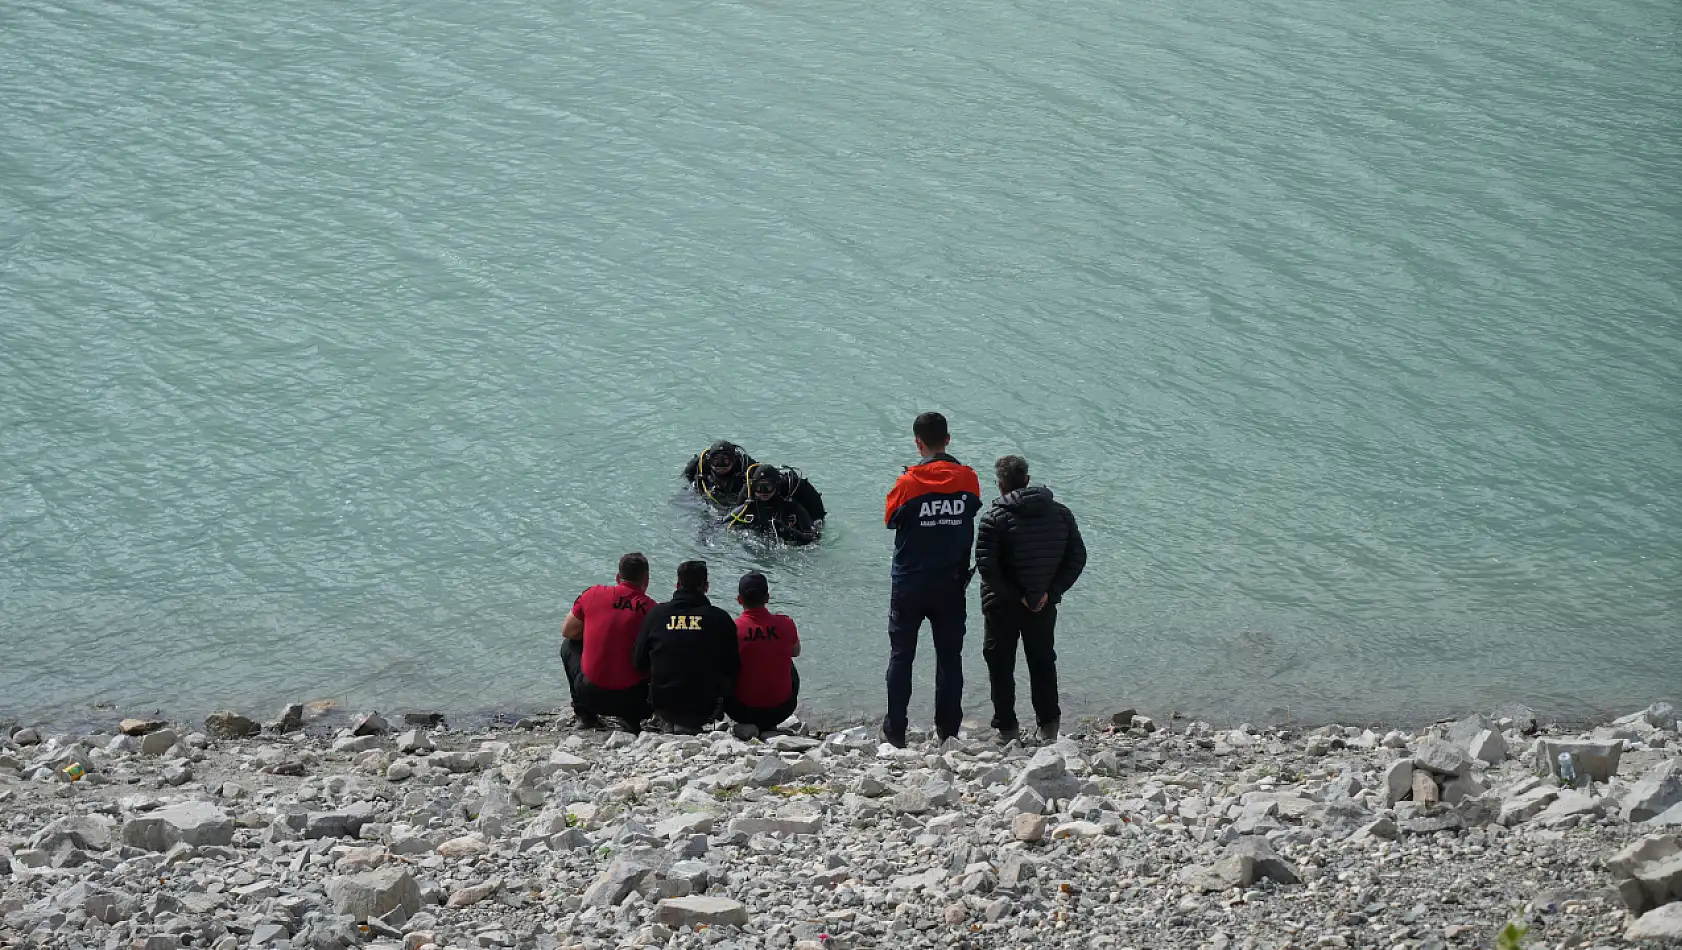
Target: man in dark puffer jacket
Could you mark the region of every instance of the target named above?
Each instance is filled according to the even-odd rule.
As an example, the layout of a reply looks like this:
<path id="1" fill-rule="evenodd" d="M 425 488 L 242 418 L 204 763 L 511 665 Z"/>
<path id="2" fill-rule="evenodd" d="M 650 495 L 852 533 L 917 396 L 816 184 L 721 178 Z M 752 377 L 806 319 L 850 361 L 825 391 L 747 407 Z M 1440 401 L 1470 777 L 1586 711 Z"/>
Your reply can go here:
<path id="1" fill-rule="evenodd" d="M 975 560 L 982 579 L 981 593 L 985 625 L 983 655 L 988 666 L 995 714 L 992 723 L 1005 741 L 1018 736 L 1014 677 L 1017 643 L 1020 638 L 1029 670 L 1032 702 L 1042 742 L 1055 739 L 1060 725 L 1054 643 L 1057 604 L 1082 574 L 1088 556 L 1073 514 L 1044 487 L 1029 487 L 1028 462 L 1019 456 L 1005 456 L 994 467 L 1001 497 L 980 517 Z"/>

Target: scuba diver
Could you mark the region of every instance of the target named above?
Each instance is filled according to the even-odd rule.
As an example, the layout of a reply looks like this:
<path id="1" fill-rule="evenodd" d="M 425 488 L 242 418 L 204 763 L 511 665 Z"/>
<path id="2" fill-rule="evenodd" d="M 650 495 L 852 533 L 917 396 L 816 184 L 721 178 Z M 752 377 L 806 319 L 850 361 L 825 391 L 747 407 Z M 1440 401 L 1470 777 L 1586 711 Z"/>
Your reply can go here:
<path id="1" fill-rule="evenodd" d="M 821 522 L 826 518 L 826 513 L 821 495 L 800 470 L 785 467 L 782 472 L 786 497 L 804 508 L 813 522 Z"/>
<path id="2" fill-rule="evenodd" d="M 696 491 L 717 507 L 732 509 L 748 500 L 748 471 L 758 463 L 739 446 L 726 440 L 720 440 L 691 459 L 684 470 L 684 476 Z"/>
<path id="3" fill-rule="evenodd" d="M 789 479 L 782 471 L 767 465 L 756 465 L 749 476 L 749 498 L 726 517 L 726 526 L 732 529 L 746 530 L 772 537 L 789 545 L 806 545 L 817 540 L 820 532 L 807 509 L 789 497 Z"/>

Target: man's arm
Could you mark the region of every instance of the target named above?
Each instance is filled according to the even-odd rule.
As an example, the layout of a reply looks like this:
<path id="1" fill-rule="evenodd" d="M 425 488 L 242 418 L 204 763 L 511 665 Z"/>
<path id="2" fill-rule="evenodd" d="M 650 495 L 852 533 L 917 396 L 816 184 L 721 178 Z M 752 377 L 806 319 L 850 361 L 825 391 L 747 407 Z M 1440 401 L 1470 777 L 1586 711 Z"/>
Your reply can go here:
<path id="1" fill-rule="evenodd" d="M 1007 528 L 1000 524 L 992 510 L 979 518 L 975 554 L 976 566 L 986 584 L 1006 603 L 1020 602 L 1026 594 L 1012 579 L 1006 576 L 1003 567 L 1003 551 L 1006 541 Z"/>
<path id="2" fill-rule="evenodd" d="M 565 640 L 582 641 L 584 633 L 584 620 L 574 612 L 569 612 L 563 624 L 561 634 Z"/>
<path id="3" fill-rule="evenodd" d="M 806 509 L 797 502 L 789 502 L 782 514 L 783 522 L 778 526 L 779 536 L 788 544 L 808 544 L 817 540 L 817 532 L 813 526 L 813 521 Z"/>
<path id="4" fill-rule="evenodd" d="M 691 483 L 695 482 L 699 474 L 700 456 L 696 454 L 688 463 L 683 471 L 683 475 L 687 481 Z"/>
<path id="5" fill-rule="evenodd" d="M 719 674 L 726 685 L 732 689 L 740 671 L 740 656 L 735 622 L 723 610 L 715 608 L 712 615 L 715 658 Z"/>
<path id="6" fill-rule="evenodd" d="M 655 628 L 655 623 L 659 615 L 659 611 L 652 611 L 645 618 L 634 647 L 633 656 L 633 662 L 636 669 L 643 674 L 649 674 L 651 667 L 651 656 L 653 632 Z"/>
<path id="7" fill-rule="evenodd" d="M 1062 513 L 1069 531 L 1062 560 L 1051 584 L 1051 598 L 1053 602 L 1059 601 L 1064 593 L 1073 587 L 1083 572 L 1087 562 L 1087 550 L 1072 512 L 1065 507 Z"/>
<path id="8" fill-rule="evenodd" d="M 789 634 L 791 641 L 791 657 L 798 658 L 801 654 L 801 643 L 799 637 L 798 629 L 792 618 L 786 618 L 788 623 Z"/>

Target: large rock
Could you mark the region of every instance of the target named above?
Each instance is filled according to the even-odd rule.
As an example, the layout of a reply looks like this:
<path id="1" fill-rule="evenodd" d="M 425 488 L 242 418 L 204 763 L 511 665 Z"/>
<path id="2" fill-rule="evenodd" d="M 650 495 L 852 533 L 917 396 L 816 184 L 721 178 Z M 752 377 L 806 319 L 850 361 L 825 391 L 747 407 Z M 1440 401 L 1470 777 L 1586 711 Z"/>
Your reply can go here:
<path id="1" fill-rule="evenodd" d="M 232 740 L 242 739 L 257 735 L 261 732 L 261 726 L 256 722 L 246 717 L 230 711 L 218 711 L 205 718 L 205 734 L 213 739 Z"/>
<path id="2" fill-rule="evenodd" d="M 129 736 L 143 736 L 166 727 L 167 723 L 157 720 L 131 719 L 122 720 L 119 727 L 121 734 Z"/>
<path id="3" fill-rule="evenodd" d="M 1621 815 L 1624 820 L 1630 822 L 1643 822 L 1653 819 L 1675 805 L 1682 802 L 1682 762 L 1673 759 L 1665 762 L 1652 769 L 1643 779 L 1630 788 L 1623 801 Z"/>
<path id="4" fill-rule="evenodd" d="M 420 889 L 414 878 L 405 870 L 399 867 L 387 867 L 368 872 L 335 878 L 328 882 L 327 892 L 336 913 L 352 917 L 359 922 L 384 916 L 401 907 L 409 917 L 419 913 L 423 901 Z"/>
<path id="5" fill-rule="evenodd" d="M 1545 786 L 1532 789 L 1503 803 L 1498 819 L 1500 825 L 1510 827 L 1530 820 L 1538 815 L 1559 796 L 1559 790 L 1551 786 Z"/>
<path id="6" fill-rule="evenodd" d="M 449 860 L 459 860 L 489 853 L 489 843 L 485 836 L 476 832 L 445 841 L 437 847 L 437 854 Z"/>
<path id="7" fill-rule="evenodd" d="M 1468 799 L 1477 798 L 1486 793 L 1487 789 L 1474 775 L 1468 773 L 1444 782 L 1441 789 L 1441 801 L 1447 804 L 1456 805 Z"/>
<path id="8" fill-rule="evenodd" d="M 286 706 L 271 726 L 274 731 L 281 733 L 289 733 L 302 728 L 305 720 L 305 707 L 298 703 L 293 703 Z"/>
<path id="9" fill-rule="evenodd" d="M 1671 834 L 1650 834 L 1626 846 L 1605 862 L 1608 872 L 1617 880 L 1632 878 L 1641 865 L 1660 861 L 1682 852 L 1682 840 Z"/>
<path id="10" fill-rule="evenodd" d="M 1473 759 L 1494 765 L 1505 761 L 1508 756 L 1508 750 L 1502 734 L 1499 730 L 1484 730 L 1472 739 L 1468 749 Z"/>
<path id="11" fill-rule="evenodd" d="M 1563 789 L 1557 798 L 1532 820 L 1544 827 L 1557 827 L 1563 825 L 1577 823 L 1566 820 L 1598 814 L 1602 800 L 1582 791 L 1571 789 Z"/>
<path id="12" fill-rule="evenodd" d="M 770 787 L 788 784 L 795 777 L 792 767 L 777 754 L 763 756 L 756 764 L 751 777 L 752 784 L 762 787 Z"/>
<path id="13" fill-rule="evenodd" d="M 1664 812 L 1644 823 L 1647 827 L 1682 827 L 1682 802 L 1671 807 Z"/>
<path id="14" fill-rule="evenodd" d="M 1257 836 L 1243 837 L 1228 849 L 1224 856 L 1208 869 L 1192 869 L 1191 881 L 1204 891 L 1213 891 L 1248 887 L 1265 878 L 1280 884 L 1298 884 L 1300 880 L 1294 868 L 1278 856 L 1264 838 Z"/>
<path id="15" fill-rule="evenodd" d="M 1660 860 L 1639 865 L 1636 869 L 1632 881 L 1626 881 L 1620 884 L 1620 891 L 1629 910 L 1634 914 L 1640 915 L 1668 903 L 1682 901 L 1682 854 L 1675 854 Z"/>
<path id="16" fill-rule="evenodd" d="M 1670 941 L 1682 941 L 1682 903 L 1672 903 L 1643 915 L 1627 928 L 1624 936 L 1626 940 L 1664 940 L 1668 946 Z"/>
<path id="17" fill-rule="evenodd" d="M 426 731 L 418 729 L 412 729 L 399 736 L 397 740 L 398 751 L 405 754 L 410 754 L 434 751 L 435 745 Z"/>
<path id="18" fill-rule="evenodd" d="M 615 858 L 583 894 L 583 903 L 587 906 L 602 908 L 615 907 L 657 873 L 652 864 L 636 856 L 627 854 Z"/>
<path id="19" fill-rule="evenodd" d="M 42 828 L 30 841 L 30 847 L 50 853 L 58 852 L 66 843 L 81 850 L 102 852 L 110 849 L 114 842 L 116 827 L 112 820 L 102 815 L 88 814 L 62 817 L 51 822 Z"/>
<path id="20" fill-rule="evenodd" d="M 790 817 L 743 817 L 735 819 L 728 825 L 731 833 L 741 832 L 749 835 L 766 834 L 788 836 L 817 834 L 821 826 L 822 818 L 815 816 L 794 816 Z"/>
<path id="21" fill-rule="evenodd" d="M 1507 704 L 1498 707 L 1491 712 L 1491 717 L 1498 721 L 1505 719 L 1512 721 L 1513 728 L 1524 734 L 1533 734 L 1538 730 L 1539 724 L 1536 714 L 1530 707 L 1520 704 Z"/>
<path id="22" fill-rule="evenodd" d="M 1456 777 L 1468 770 L 1471 766 L 1471 760 L 1468 752 L 1450 741 L 1428 737 L 1420 742 L 1414 752 L 1413 761 L 1416 766 L 1438 775 Z"/>
<path id="23" fill-rule="evenodd" d="M 1654 728 L 1659 729 L 1673 730 L 1677 728 L 1678 718 L 1678 712 L 1675 706 L 1667 702 L 1657 702 L 1648 707 L 1642 714 L 1645 721 Z"/>
<path id="24" fill-rule="evenodd" d="M 1032 788 L 1023 788 L 1005 796 L 995 805 L 994 810 L 997 814 L 1006 815 L 1013 813 L 1042 814 L 1046 811 L 1047 805 L 1046 798 Z"/>
<path id="25" fill-rule="evenodd" d="M 387 734 L 390 730 L 390 724 L 378 712 L 370 712 L 358 717 L 351 729 L 351 735 L 356 736 L 373 736 Z"/>
<path id="26" fill-rule="evenodd" d="M 159 756 L 163 755 L 176 745 L 179 737 L 173 730 L 165 729 L 160 729 L 143 736 L 140 741 L 140 750 L 143 755 L 154 756 Z"/>
<path id="27" fill-rule="evenodd" d="M 374 810 L 371 803 L 357 802 L 343 809 L 329 812 L 313 812 L 301 816 L 297 815 L 289 816 L 288 821 L 308 839 L 333 838 L 356 838 L 360 835 L 362 827 L 374 818 Z"/>
<path id="28" fill-rule="evenodd" d="M 232 844 L 234 824 L 219 808 L 209 802 L 193 801 L 169 806 L 129 820 L 123 827 L 123 842 L 129 846 L 155 852 L 166 852 L 180 843 L 194 847 L 225 846 Z"/>
<path id="29" fill-rule="evenodd" d="M 1072 799 L 1080 793 L 1082 782 L 1076 777 L 1068 774 L 1066 760 L 1055 748 L 1047 747 L 1038 750 L 1028 764 L 1007 789 L 1007 795 L 1030 788 L 1046 800 Z"/>
<path id="30" fill-rule="evenodd" d="M 660 901 L 656 913 L 657 923 L 674 928 L 706 926 L 746 926 L 749 922 L 749 915 L 743 904 L 729 898 L 699 895 L 673 898 Z"/>
<path id="31" fill-rule="evenodd" d="M 1412 791 L 1414 766 L 1410 759 L 1402 759 L 1391 764 L 1385 772 L 1384 781 L 1387 806 L 1392 807 L 1406 798 Z"/>
<path id="32" fill-rule="evenodd" d="M 1448 726 L 1447 740 L 1471 753 L 1471 744 L 1480 733 L 1497 729 L 1493 721 L 1483 715 L 1474 715 Z"/>
<path id="33" fill-rule="evenodd" d="M 710 834 L 715 826 L 716 818 L 712 814 L 700 812 L 677 815 L 659 822 L 653 828 L 654 834 L 667 840 L 682 837 Z"/>
<path id="34" fill-rule="evenodd" d="M 1617 772 L 1624 746 L 1623 740 L 1602 741 L 1575 739 L 1542 739 L 1538 741 L 1541 760 L 1536 763 L 1539 768 L 1546 768 L 1551 775 L 1559 778 L 1559 756 L 1561 752 L 1570 753 L 1580 778 L 1584 776 L 1600 782 L 1608 782 Z"/>

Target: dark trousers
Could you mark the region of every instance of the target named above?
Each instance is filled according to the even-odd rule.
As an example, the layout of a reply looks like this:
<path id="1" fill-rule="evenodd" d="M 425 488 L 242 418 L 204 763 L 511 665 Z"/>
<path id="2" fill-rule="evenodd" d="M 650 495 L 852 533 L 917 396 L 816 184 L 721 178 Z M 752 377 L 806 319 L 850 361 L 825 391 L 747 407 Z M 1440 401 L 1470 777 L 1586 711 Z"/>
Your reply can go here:
<path id="1" fill-rule="evenodd" d="M 937 734 L 943 739 L 957 734 L 961 723 L 963 682 L 962 655 L 967 610 L 966 576 L 928 581 L 896 580 L 891 595 L 889 625 L 890 657 L 886 678 L 888 707 L 882 728 L 891 736 L 902 737 L 908 728 L 908 708 L 912 690 L 912 675 L 922 621 L 929 620 L 936 657 L 935 692 L 935 721 Z"/>
<path id="2" fill-rule="evenodd" d="M 625 720 L 632 726 L 639 724 L 651 714 L 652 710 L 649 700 L 648 684 L 642 683 L 626 689 L 612 690 L 601 688 L 590 682 L 582 671 L 583 646 L 579 641 L 563 640 L 561 656 L 574 711 L 580 715 L 606 716 Z"/>
<path id="3" fill-rule="evenodd" d="M 772 730 L 790 718 L 794 713 L 797 706 L 800 684 L 798 670 L 794 668 L 791 672 L 793 690 L 789 698 L 782 704 L 772 707 L 762 707 L 748 706 L 735 700 L 733 696 L 726 699 L 724 707 L 726 713 L 733 722 L 751 724 L 763 731 Z"/>
<path id="4" fill-rule="evenodd" d="M 1056 656 L 1054 642 L 1056 607 L 1049 604 L 1036 614 L 1018 602 L 997 605 L 984 612 L 984 636 L 983 655 L 988 668 L 994 714 L 992 725 L 996 729 L 1011 730 L 1018 727 L 1015 705 L 1015 673 L 1017 645 L 1020 639 L 1029 672 L 1031 699 L 1037 722 L 1044 725 L 1061 719 L 1057 693 Z"/>

